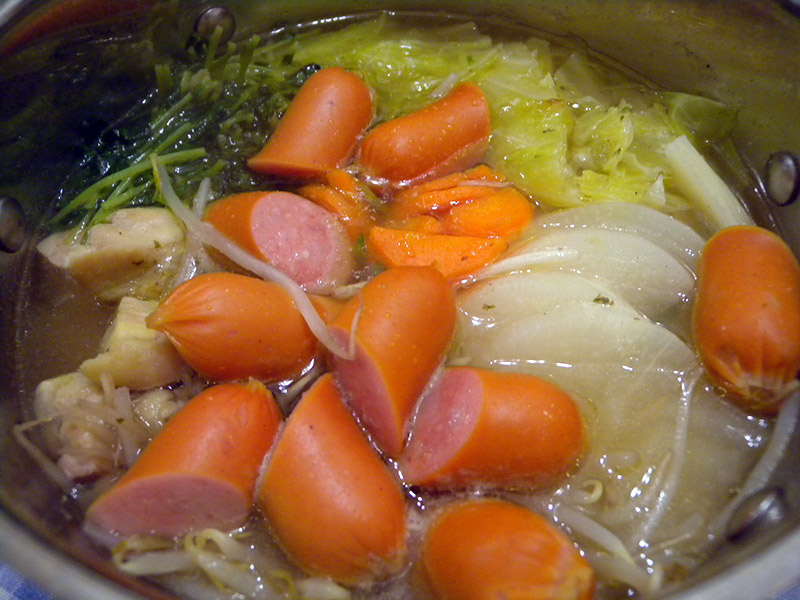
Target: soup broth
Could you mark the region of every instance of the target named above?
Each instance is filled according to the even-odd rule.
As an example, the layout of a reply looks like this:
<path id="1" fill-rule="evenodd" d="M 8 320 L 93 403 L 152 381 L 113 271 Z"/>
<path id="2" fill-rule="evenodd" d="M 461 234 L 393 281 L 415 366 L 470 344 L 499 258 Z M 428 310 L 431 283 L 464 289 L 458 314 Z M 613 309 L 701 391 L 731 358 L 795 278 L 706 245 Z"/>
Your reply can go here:
<path id="1" fill-rule="evenodd" d="M 499 497 L 534 510 L 567 535 L 596 571 L 598 599 L 653 594 L 678 583 L 704 560 L 724 535 L 727 517 L 769 444 L 774 419 L 744 412 L 703 372 L 689 327 L 698 258 L 708 237 L 725 226 L 752 223 L 748 211 L 709 166 L 722 156 L 723 141 L 735 121 L 735 111 L 712 100 L 658 89 L 575 44 L 495 24 L 384 14 L 263 34 L 263 39 L 239 41 L 225 52 L 219 39 L 197 40 L 180 60 L 163 58 L 156 65 L 158 89 L 93 147 L 64 188 L 53 224 L 77 240 L 124 208 L 164 205 L 164 183 L 145 157 L 158 155 L 178 196 L 201 216 L 205 207 L 237 193 L 272 190 L 302 193 L 309 180 L 255 172 L 246 163 L 268 139 L 303 83 L 322 68 L 339 67 L 358 74 L 371 89 L 376 114 L 370 127 L 420 110 L 447 95 L 461 82 L 473 82 L 485 93 L 491 117 L 491 137 L 480 161 L 529 200 L 534 216 L 494 261 L 453 279 L 457 312 L 456 333 L 444 359 L 444 368 L 470 367 L 538 376 L 570 394 L 585 424 L 586 446 L 578 462 L 556 481 L 533 487 L 477 485 L 445 490 L 402 484 L 407 520 L 407 553 L 396 573 L 371 585 L 346 585 L 304 573 L 276 540 L 269 520 L 256 509 L 232 537 L 244 554 L 206 539 L 176 540 L 136 536 L 124 543 L 92 530 L 99 542 L 109 544 L 119 567 L 188 597 L 433 598 L 419 559 L 427 532 L 442 508 L 465 498 Z M 84 361 L 109 350 L 107 328 L 122 295 L 150 301 L 149 312 L 182 282 L 208 272 L 243 271 L 200 242 L 191 236 L 151 269 L 157 276 L 108 298 L 75 282 L 75 276 L 37 255 L 26 274 L 31 308 L 25 316 L 19 358 L 22 386 L 41 401 L 40 382 L 83 369 Z M 177 380 L 153 387 L 167 394 L 156 414 L 136 407 L 129 435 L 105 422 L 100 409 L 74 402 L 108 441 L 90 472 L 61 480 L 86 507 L 114 483 L 158 431 L 196 394 L 219 381 L 185 367 Z M 346 280 L 321 293 L 342 302 L 356 296 L 384 267 L 363 233 L 350 239 L 355 264 Z M 288 417 L 303 394 L 332 366 L 321 353 L 293 376 L 265 382 Z M 344 168 L 367 189 L 374 225 L 407 232 L 388 216 L 399 190 L 348 162 Z M 58 419 L 77 427 L 76 416 L 41 409 L 29 416 L 43 421 L 23 433 L 46 447 L 61 469 L 68 442 Z M 188 547 L 220 563 L 241 567 L 241 579 L 220 580 L 221 567 L 203 570 L 186 558 Z M 94 403 L 119 410 L 120 386 L 105 378 Z M 87 186 L 144 161 L 148 166 L 83 198 Z M 154 389 L 126 388 L 121 396 L 141 408 Z M 403 481 L 402 457 L 379 454 L 399 483 Z M 688 173 L 713 187 L 712 200 L 686 182 Z M 159 555 L 175 561 L 175 572 L 161 574 Z M 791 402 L 780 418 L 794 419 Z M 211 190 L 198 191 L 205 178 Z"/>

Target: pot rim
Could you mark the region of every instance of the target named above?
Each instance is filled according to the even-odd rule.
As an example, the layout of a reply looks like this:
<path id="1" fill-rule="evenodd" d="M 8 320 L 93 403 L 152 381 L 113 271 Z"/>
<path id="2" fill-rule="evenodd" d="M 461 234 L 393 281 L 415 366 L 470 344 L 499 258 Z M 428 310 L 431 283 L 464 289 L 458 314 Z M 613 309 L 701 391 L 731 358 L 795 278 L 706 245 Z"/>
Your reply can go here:
<path id="1" fill-rule="evenodd" d="M 71 555 L 52 544 L 16 519 L 0 505 L 0 559 L 6 562 L 21 574 L 54 596 L 66 598 L 81 598 L 85 600 L 133 600 L 140 597 L 111 579 L 102 575 Z"/>
<path id="2" fill-rule="evenodd" d="M 143 585 L 141 594 L 124 584 L 128 578 L 124 574 L 95 568 L 90 558 L 54 543 L 39 531 L 23 522 L 4 501 L 0 501 L 0 558 L 29 579 L 57 597 L 91 600 L 130 600 L 165 597 L 155 586 Z M 689 588 L 668 592 L 658 596 L 681 600 L 720 600 L 732 597 L 731 590 L 736 590 L 736 596 L 743 598 L 775 598 L 800 584 L 800 547 L 800 527 L 777 537 L 771 545 L 756 550 L 744 561 L 722 568 L 707 579 L 699 581 Z M 0 0 L 0 35 L 24 17 L 24 11 L 45 5 L 47 0 Z M 777 0 L 775 1 L 800 20 L 800 0 Z M 786 567 L 788 563 L 799 570 L 793 575 Z"/>

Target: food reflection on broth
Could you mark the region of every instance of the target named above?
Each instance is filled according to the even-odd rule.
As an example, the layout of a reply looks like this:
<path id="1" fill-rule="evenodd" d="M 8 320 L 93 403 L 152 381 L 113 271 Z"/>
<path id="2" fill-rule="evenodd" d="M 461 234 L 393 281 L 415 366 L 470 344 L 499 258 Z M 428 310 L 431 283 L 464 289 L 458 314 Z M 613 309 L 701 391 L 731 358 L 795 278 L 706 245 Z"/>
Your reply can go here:
<path id="1" fill-rule="evenodd" d="M 118 568 L 196 597 L 459 598 L 537 589 L 546 598 L 610 598 L 652 594 L 687 576 L 713 549 L 737 500 L 764 484 L 796 419 L 795 376 L 800 365 L 800 269 L 781 241 L 755 225 L 741 202 L 712 168 L 708 158 L 735 123 L 735 111 L 710 99 L 655 89 L 589 56 L 587 50 L 540 38 L 487 34 L 472 22 L 430 24 L 383 14 L 333 27 L 306 27 L 218 48 L 219 37 L 190 45 L 185 58 L 156 64 L 157 92 L 114 129 L 118 143 L 96 146 L 64 188 L 63 202 L 49 224 L 57 230 L 40 242 L 41 268 L 74 298 L 56 309 L 68 319 L 81 301 L 103 319 L 110 305 L 116 311 L 98 348 L 64 360 L 70 371 L 41 381 L 34 396 L 35 420 L 17 427 L 16 436 L 87 509 L 86 530 L 110 551 Z M 709 237 L 719 246 L 733 234 L 747 246 L 734 267 L 706 252 Z M 744 326 L 729 296 L 759 315 Z M 762 279 L 763 262 L 778 265 Z"/>

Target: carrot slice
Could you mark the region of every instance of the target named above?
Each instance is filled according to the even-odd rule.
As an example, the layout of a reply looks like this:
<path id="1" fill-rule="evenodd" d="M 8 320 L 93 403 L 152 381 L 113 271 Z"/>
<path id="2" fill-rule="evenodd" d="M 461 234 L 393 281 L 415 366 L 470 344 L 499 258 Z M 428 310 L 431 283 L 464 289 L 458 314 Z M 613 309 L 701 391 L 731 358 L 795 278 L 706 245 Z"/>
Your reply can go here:
<path id="1" fill-rule="evenodd" d="M 705 244 L 698 267 L 698 284 L 693 311 L 692 328 L 694 340 L 703 364 L 714 379 L 731 393 L 733 399 L 747 410 L 767 414 L 774 413 L 788 393 L 797 388 L 797 375 L 800 368 L 800 266 L 788 246 L 775 234 L 756 226 L 737 226 L 722 229 Z"/>
<path id="2" fill-rule="evenodd" d="M 400 190 L 395 195 L 391 204 L 391 210 L 393 215 L 400 218 L 408 216 L 424 214 L 434 214 L 444 211 L 454 206 L 475 200 L 491 194 L 493 186 L 501 186 L 507 183 L 503 175 L 485 165 L 479 165 L 473 168 L 455 173 Z"/>
<path id="3" fill-rule="evenodd" d="M 399 220 L 392 219 L 388 219 L 385 225 L 391 229 L 395 229 L 432 234 L 443 234 L 447 233 L 443 224 L 440 220 L 433 216 L 427 215 L 417 215 Z"/>
<path id="4" fill-rule="evenodd" d="M 429 529 L 423 548 L 422 561 L 426 578 L 437 600 L 494 600 L 499 598 L 541 600 L 590 600 L 594 589 L 594 573 L 567 537 L 537 514 L 523 507 L 501 500 L 466 500 L 447 505 Z"/>
<path id="5" fill-rule="evenodd" d="M 326 183 L 309 183 L 298 190 L 299 194 L 332 213 L 340 220 L 346 229 L 351 242 L 355 242 L 361 235 L 365 235 L 371 226 L 375 225 L 375 219 L 370 208 L 366 187 L 345 171 L 340 169 L 335 169 L 326 173 Z"/>
<path id="6" fill-rule="evenodd" d="M 395 196 L 394 200 L 390 205 L 390 214 L 396 218 L 426 214 L 440 216 L 452 207 L 486 198 L 492 194 L 493 190 L 485 185 L 460 185 L 454 187 L 411 194 L 400 193 Z M 414 191 L 415 187 L 407 188 L 409 192 Z"/>
<path id="7" fill-rule="evenodd" d="M 180 285 L 147 318 L 147 326 L 165 334 L 187 364 L 203 376 L 215 380 L 230 380 L 253 377 L 269 381 L 282 380 L 298 374 L 318 352 L 318 343 L 289 294 L 279 285 L 243 275 L 221 272 L 197 276 Z M 322 316 L 333 316 L 337 310 L 334 306 L 312 299 Z"/>
<path id="8" fill-rule="evenodd" d="M 334 215 L 299 195 L 275 190 L 274 192 L 250 192 L 233 195 L 213 203 L 206 212 L 204 219 L 253 255 L 271 264 L 288 275 L 308 292 L 323 293 L 348 282 L 354 268 L 354 259 L 346 231 Z"/>
<path id="9" fill-rule="evenodd" d="M 332 333 L 347 347 L 354 327 L 355 360 L 346 360 L 335 356 L 330 358 L 333 370 L 353 410 L 380 448 L 390 456 L 398 456 L 405 441 L 407 423 L 419 398 L 444 356 L 454 332 L 456 311 L 452 287 L 437 271 L 426 267 L 403 267 L 386 270 L 366 284 L 358 296 L 350 300 L 331 326 Z"/>
<path id="10" fill-rule="evenodd" d="M 276 442 L 266 466 L 256 500 L 281 544 L 296 563 L 312 575 L 331 578 L 343 584 L 365 584 L 392 574 L 401 567 L 406 551 L 406 509 L 400 485 L 369 443 L 342 401 L 330 374 L 325 374 L 303 396 L 289 417 Z"/>
<path id="11" fill-rule="evenodd" d="M 398 197 L 404 198 L 407 196 L 411 196 L 453 188 L 465 184 L 467 185 L 475 183 L 496 184 L 502 184 L 506 183 L 506 179 L 504 175 L 485 164 L 480 164 L 471 168 L 440 177 L 435 179 L 417 184 L 413 187 L 398 191 Z"/>
<path id="12" fill-rule="evenodd" d="M 441 218 L 444 229 L 448 234 L 482 237 L 490 237 L 513 238 L 523 231 L 532 221 L 534 213 L 531 202 L 514 187 L 492 188 L 491 192 L 480 198 L 453 207 Z"/>
<path id="13" fill-rule="evenodd" d="M 531 488 L 553 483 L 575 465 L 584 447 L 584 428 L 579 411 L 569 395 L 551 383 L 533 376 L 465 367 L 448 369 L 435 388 L 425 396 L 418 410 L 408 445 L 399 464 L 407 484 L 435 488 L 461 488 L 473 485 L 512 488 Z"/>
<path id="14" fill-rule="evenodd" d="M 339 67 L 328 67 L 312 75 L 300 89 L 263 149 L 247 161 L 248 168 L 258 173 L 306 178 L 322 176 L 326 171 L 344 165 L 353 154 L 359 138 L 373 118 L 372 96 L 370 90 L 360 77 Z"/>
<path id="15" fill-rule="evenodd" d="M 87 519 L 103 529 L 125 535 L 153 533 L 171 536 L 183 535 L 189 531 L 212 527 L 227 530 L 240 526 L 250 512 L 259 469 L 281 422 L 281 414 L 270 392 L 260 383 L 253 381 L 247 384 L 223 384 L 209 388 L 194 398 L 171 419 L 145 449 L 130 469 L 113 487 L 98 498 L 88 509 Z"/>
<path id="16" fill-rule="evenodd" d="M 367 133 L 359 147 L 356 160 L 366 174 L 379 182 L 386 182 L 393 187 L 401 187 L 470 167 L 480 160 L 488 146 L 491 129 L 488 103 L 481 89 L 473 83 L 467 82 L 458 85 L 444 98 L 418 111 L 381 124 Z"/>
<path id="17" fill-rule="evenodd" d="M 370 230 L 367 239 L 367 249 L 376 260 L 388 267 L 403 266 L 432 266 L 449 279 L 463 277 L 490 263 L 502 254 L 509 247 L 506 241 L 494 238 L 490 239 L 468 236 L 456 236 L 407 231 L 376 226 Z"/>

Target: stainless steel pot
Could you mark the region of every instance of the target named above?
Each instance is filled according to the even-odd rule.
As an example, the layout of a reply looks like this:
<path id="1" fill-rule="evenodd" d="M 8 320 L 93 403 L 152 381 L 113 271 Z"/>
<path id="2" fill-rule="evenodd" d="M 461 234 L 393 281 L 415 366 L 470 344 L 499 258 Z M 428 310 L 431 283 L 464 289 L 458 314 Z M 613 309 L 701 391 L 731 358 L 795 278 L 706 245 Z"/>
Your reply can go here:
<path id="1" fill-rule="evenodd" d="M 762 224 L 777 228 L 800 255 L 800 203 L 778 206 L 765 201 L 765 187 L 786 199 L 797 184 L 795 156 L 800 156 L 800 5 L 793 1 L 733 0 L 710 2 L 703 0 L 578 0 L 385 0 L 379 9 L 450 11 L 530 26 L 556 34 L 581 38 L 595 50 L 614 59 L 656 83 L 669 88 L 705 94 L 740 107 L 740 120 L 733 137 L 747 165 L 741 172 L 729 174 L 743 190 Z M 2 74 L 14 55 L 0 57 L 0 123 L 25 107 L 26 95 L 34 91 L 71 96 L 61 112 L 41 116 L 41 129 L 26 152 L 0 160 L 0 267 L 0 557 L 61 598 L 113 600 L 168 597 L 163 591 L 117 573 L 80 531 L 80 516 L 73 502 L 44 477 L 12 438 L 12 425 L 22 420 L 30 391 L 19 378 L 15 366 L 26 338 L 23 326 L 24 292 L 19 286 L 29 256 L 37 222 L 67 170 L 86 119 L 111 119 L 124 109 L 124 97 L 106 93 L 121 82 L 119 73 L 87 65 L 80 81 L 97 80 L 107 84 L 105 94 L 95 96 L 64 81 L 52 88 L 41 87 L 35 75 L 11 80 Z M 769 488 L 737 513 L 743 530 L 721 545 L 713 557 L 668 597 L 677 599 L 772 598 L 800 582 L 800 434 L 798 430 Z M 249 30 L 378 8 L 371 0 L 244 0 L 229 3 L 242 35 Z M 57 3 L 33 0 L 0 1 L 0 41 L 11 39 L 26 16 Z M 185 0 L 182 16 L 164 39 L 187 36 L 198 13 L 210 4 Z M 127 73 L 124 80 L 133 89 L 147 80 L 144 75 Z M 68 47 L 61 47 L 61 67 L 73 61 Z M 125 21 L 124 30 L 135 36 L 136 21 Z M 777 182 L 782 176 L 788 183 L 781 193 Z"/>

